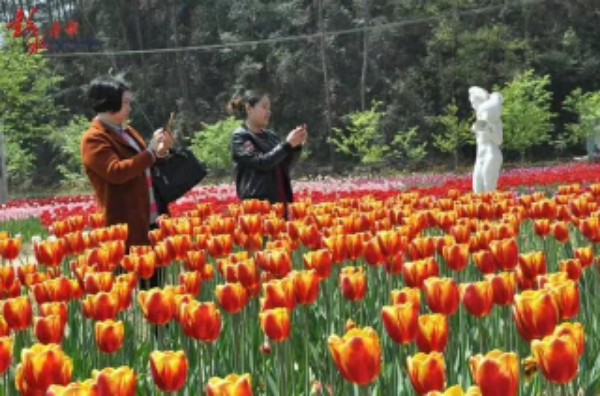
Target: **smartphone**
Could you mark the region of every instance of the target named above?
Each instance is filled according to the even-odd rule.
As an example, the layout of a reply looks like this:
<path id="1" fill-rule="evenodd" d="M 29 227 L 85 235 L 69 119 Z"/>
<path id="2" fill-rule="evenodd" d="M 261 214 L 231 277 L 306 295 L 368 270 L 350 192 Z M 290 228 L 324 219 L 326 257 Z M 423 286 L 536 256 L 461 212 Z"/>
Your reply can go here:
<path id="1" fill-rule="evenodd" d="M 165 131 L 171 134 L 173 130 L 175 118 L 175 112 L 171 112 L 170 115 L 169 119 L 164 129 L 165 129 Z"/>

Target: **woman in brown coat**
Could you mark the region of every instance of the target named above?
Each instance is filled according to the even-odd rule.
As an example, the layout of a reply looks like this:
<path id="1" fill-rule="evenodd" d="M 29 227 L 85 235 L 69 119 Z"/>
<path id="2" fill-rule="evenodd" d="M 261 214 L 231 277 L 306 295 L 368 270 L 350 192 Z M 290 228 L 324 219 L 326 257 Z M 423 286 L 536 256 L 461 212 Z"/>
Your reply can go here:
<path id="1" fill-rule="evenodd" d="M 92 120 L 90 128 L 83 135 L 81 145 L 82 158 L 85 170 L 93 187 L 97 201 L 105 216 L 107 225 L 124 223 L 128 225 L 127 249 L 134 245 L 149 245 L 148 232 L 158 215 L 158 210 L 153 192 L 150 170 L 156 159 L 167 155 L 172 142 L 169 134 L 160 129 L 156 130 L 148 146 L 138 132 L 131 127 L 126 125 L 131 109 L 132 94 L 128 86 L 122 81 L 113 78 L 95 79 L 91 84 L 88 94 L 92 107 L 98 115 Z"/>

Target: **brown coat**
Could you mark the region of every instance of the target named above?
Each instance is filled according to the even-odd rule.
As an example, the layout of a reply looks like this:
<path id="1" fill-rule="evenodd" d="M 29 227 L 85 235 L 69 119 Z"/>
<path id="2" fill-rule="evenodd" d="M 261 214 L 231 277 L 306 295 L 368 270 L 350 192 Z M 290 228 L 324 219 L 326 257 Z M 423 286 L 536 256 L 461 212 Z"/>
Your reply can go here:
<path id="1" fill-rule="evenodd" d="M 97 201 L 106 217 L 107 226 L 122 223 L 128 224 L 128 232 L 127 248 L 132 245 L 145 245 L 149 244 L 148 234 L 150 222 L 150 203 L 145 171 L 155 162 L 152 154 L 145 149 L 146 145 L 142 137 L 132 128 L 128 126 L 127 131 L 144 151 L 138 152 L 133 148 L 116 132 L 106 126 L 96 118 L 92 122 L 89 130 L 85 132 L 82 138 L 81 149 L 83 164 L 95 192 Z"/>

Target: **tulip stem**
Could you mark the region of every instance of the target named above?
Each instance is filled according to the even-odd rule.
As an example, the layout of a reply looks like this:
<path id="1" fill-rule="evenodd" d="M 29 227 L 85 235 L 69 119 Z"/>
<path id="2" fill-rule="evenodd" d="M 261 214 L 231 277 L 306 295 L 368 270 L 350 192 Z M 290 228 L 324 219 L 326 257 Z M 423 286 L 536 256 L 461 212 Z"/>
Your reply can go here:
<path id="1" fill-rule="evenodd" d="M 202 390 L 205 385 L 204 367 L 206 366 L 204 356 L 204 344 L 201 344 L 199 348 L 200 364 L 199 363 L 200 379 L 201 383 L 200 386 L 200 390 L 201 388 Z M 198 341 L 194 341 L 193 345 L 196 346 L 198 345 Z"/>
<path id="2" fill-rule="evenodd" d="M 310 377 L 309 354 L 308 352 L 310 347 L 309 342 L 309 328 L 310 330 L 309 324 L 308 311 L 309 307 L 305 307 L 303 314 L 304 328 L 302 332 L 304 340 L 304 358 L 305 380 L 304 388 L 305 388 L 304 394 L 309 396 L 310 392 Z"/>

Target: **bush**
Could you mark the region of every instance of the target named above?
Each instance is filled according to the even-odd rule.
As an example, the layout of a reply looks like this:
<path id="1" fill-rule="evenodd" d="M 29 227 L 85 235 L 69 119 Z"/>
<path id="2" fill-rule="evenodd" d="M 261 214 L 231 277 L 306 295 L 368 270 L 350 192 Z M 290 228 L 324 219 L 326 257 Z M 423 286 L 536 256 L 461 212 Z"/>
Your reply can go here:
<path id="1" fill-rule="evenodd" d="M 51 134 L 49 138 L 52 143 L 60 154 L 59 163 L 56 168 L 61 177 L 61 185 L 70 188 L 80 189 L 88 185 L 88 181 L 87 176 L 84 171 L 81 155 L 81 138 L 83 133 L 89 128 L 90 122 L 86 117 L 78 116 L 71 120 L 67 126 L 57 129 Z"/>
<path id="2" fill-rule="evenodd" d="M 577 122 L 567 124 L 565 128 L 567 133 L 563 138 L 568 144 L 579 144 L 587 140 L 590 135 L 598 133 L 600 128 L 600 91 L 590 92 L 583 94 L 581 89 L 579 88 L 572 92 L 565 100 L 563 105 L 565 109 L 573 113 L 577 116 Z"/>
<path id="3" fill-rule="evenodd" d="M 230 146 L 233 132 L 240 124 L 240 120 L 230 117 L 212 124 L 203 124 L 203 129 L 195 134 L 191 143 L 191 149 L 197 157 L 205 163 L 212 174 L 223 175 L 230 172 L 233 168 L 233 164 Z"/>
<path id="4" fill-rule="evenodd" d="M 502 120 L 504 124 L 504 141 L 503 145 L 506 149 L 515 151 L 520 154 L 522 160 L 525 160 L 526 152 L 533 147 L 546 143 L 550 138 L 550 133 L 553 129 L 553 122 L 554 115 L 551 110 L 552 94 L 549 89 L 550 85 L 550 79 L 548 75 L 541 77 L 536 77 L 531 69 L 517 76 L 501 90 L 504 100 Z"/>
<path id="5" fill-rule="evenodd" d="M 363 165 L 373 165 L 381 163 L 390 150 L 388 146 L 384 144 L 384 135 L 380 127 L 380 122 L 385 113 L 378 110 L 382 106 L 381 102 L 374 102 L 371 109 L 361 112 L 352 113 L 348 115 L 349 120 L 349 124 L 345 129 L 337 128 L 333 128 L 333 136 L 330 141 L 336 148 L 340 152 L 356 159 Z"/>

